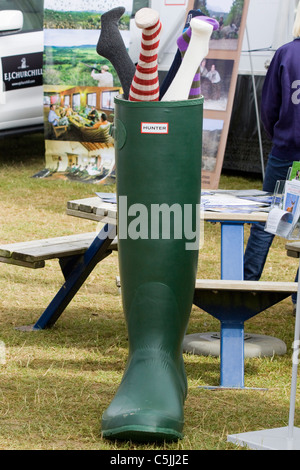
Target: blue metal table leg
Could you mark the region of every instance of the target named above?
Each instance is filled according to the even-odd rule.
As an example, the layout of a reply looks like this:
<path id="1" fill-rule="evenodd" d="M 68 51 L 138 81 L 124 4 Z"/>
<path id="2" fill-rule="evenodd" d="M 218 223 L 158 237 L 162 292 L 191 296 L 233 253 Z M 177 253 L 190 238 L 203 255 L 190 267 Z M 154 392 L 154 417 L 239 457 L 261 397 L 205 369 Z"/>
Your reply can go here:
<path id="1" fill-rule="evenodd" d="M 235 387 L 240 388 L 244 387 L 244 321 L 236 322 L 236 318 L 229 318 L 225 321 L 221 321 L 220 361 L 220 387 Z M 221 279 L 230 280 L 243 280 L 244 275 L 243 271 L 244 247 L 244 223 L 226 222 L 221 222 Z"/>
<path id="2" fill-rule="evenodd" d="M 230 280 L 243 280 L 244 274 L 243 275 L 244 266 L 243 268 L 244 252 L 244 223 L 225 222 L 221 222 L 221 279 Z"/>
<path id="3" fill-rule="evenodd" d="M 63 312 L 99 261 L 105 257 L 106 257 L 107 251 L 116 234 L 116 225 L 106 224 L 96 237 L 83 256 L 79 258 L 73 269 L 69 271 L 65 282 L 33 327 L 19 327 L 18 329 L 26 331 L 39 330 L 49 328 L 54 325 L 54 324 Z"/>
<path id="4" fill-rule="evenodd" d="M 244 322 L 222 321 L 221 324 L 221 331 L 220 354 L 221 359 L 220 372 L 220 386 L 230 388 L 244 388 Z"/>

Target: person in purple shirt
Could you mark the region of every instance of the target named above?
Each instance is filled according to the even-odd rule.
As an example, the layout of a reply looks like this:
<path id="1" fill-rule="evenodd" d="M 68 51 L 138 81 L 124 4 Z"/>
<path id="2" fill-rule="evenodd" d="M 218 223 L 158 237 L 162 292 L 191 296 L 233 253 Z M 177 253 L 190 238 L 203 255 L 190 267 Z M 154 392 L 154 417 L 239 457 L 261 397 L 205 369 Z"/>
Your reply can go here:
<path id="1" fill-rule="evenodd" d="M 267 163 L 263 185 L 263 190 L 272 193 L 274 192 L 276 181 L 286 179 L 288 171 L 294 161 L 300 161 L 300 4 L 299 2 L 293 29 L 294 40 L 280 47 L 276 52 L 272 60 L 266 76 L 262 92 L 261 109 L 261 119 L 267 134 L 272 142 L 272 148 Z M 244 280 L 259 280 L 261 276 L 274 236 L 264 230 L 266 224 L 258 223 L 252 225 L 244 257 Z M 296 294 L 292 298 L 294 305 L 296 302 Z M 297 273 L 296 280 L 299 278 Z"/>

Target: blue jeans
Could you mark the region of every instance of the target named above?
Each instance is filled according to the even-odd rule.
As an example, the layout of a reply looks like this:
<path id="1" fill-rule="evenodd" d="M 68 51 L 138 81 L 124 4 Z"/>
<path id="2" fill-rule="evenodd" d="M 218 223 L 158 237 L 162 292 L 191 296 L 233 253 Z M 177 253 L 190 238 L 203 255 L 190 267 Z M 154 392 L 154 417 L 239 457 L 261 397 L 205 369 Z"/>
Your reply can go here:
<path id="1" fill-rule="evenodd" d="M 251 226 L 250 234 L 244 256 L 244 280 L 259 280 L 262 274 L 268 253 L 275 236 L 265 231 L 264 232 L 265 224 L 263 223 L 256 223 Z M 273 193 L 275 188 L 276 180 L 285 180 L 287 175 L 288 170 L 292 165 L 294 161 L 286 160 L 282 160 L 270 154 L 268 159 L 263 186 L 264 191 Z M 293 294 L 292 299 L 293 303 L 296 303 L 297 294 Z M 298 277 L 298 272 L 295 280 L 297 283 Z"/>

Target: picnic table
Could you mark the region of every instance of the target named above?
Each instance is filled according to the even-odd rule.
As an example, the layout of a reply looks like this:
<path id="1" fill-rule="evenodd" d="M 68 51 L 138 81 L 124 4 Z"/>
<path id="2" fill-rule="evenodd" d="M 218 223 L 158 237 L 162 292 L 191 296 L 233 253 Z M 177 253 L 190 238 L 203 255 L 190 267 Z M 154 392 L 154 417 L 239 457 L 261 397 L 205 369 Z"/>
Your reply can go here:
<path id="1" fill-rule="evenodd" d="M 229 212 L 219 212 L 203 211 L 202 216 L 205 221 L 221 224 L 221 253 L 220 280 L 197 280 L 195 288 L 194 304 L 220 320 L 220 385 L 210 388 L 245 388 L 244 381 L 244 322 L 262 311 L 287 297 L 297 290 L 297 283 L 264 283 L 260 281 L 243 281 L 244 243 L 244 228 L 246 223 L 265 222 L 267 218 L 267 212 L 253 212 L 249 213 Z M 115 224 L 117 219 L 117 208 L 116 204 L 104 202 L 98 197 L 69 201 L 67 205 L 67 215 Z"/>
<path id="2" fill-rule="evenodd" d="M 197 279 L 195 287 L 194 304 L 216 318 L 220 321 L 220 385 L 211 388 L 245 388 L 244 381 L 244 324 L 247 320 L 297 291 L 297 283 L 279 282 L 243 281 L 244 240 L 244 225 L 267 220 L 267 212 L 253 212 L 249 213 L 204 211 L 202 215 L 204 221 L 221 224 L 221 256 L 220 279 Z M 63 257 L 59 259 L 65 278 L 65 282 L 35 324 L 28 327 L 20 327 L 20 329 L 39 330 L 53 326 L 97 264 L 118 247 L 116 234 L 117 226 L 117 205 L 113 203 L 104 201 L 98 196 L 88 198 L 68 201 L 66 211 L 67 215 L 83 218 L 97 222 L 102 222 L 103 228 L 90 239 L 91 234 L 86 234 L 83 241 L 72 240 L 72 250 L 68 252 L 67 247 L 70 243 L 64 239 Z M 3 255 L 1 261 L 22 265 L 25 254 L 29 249 L 27 245 L 32 242 L 27 242 L 24 249 L 10 247 L 5 259 L 5 247 L 1 247 Z M 26 256 L 26 262 L 32 265 L 36 257 L 36 245 Z M 49 251 L 49 241 L 46 248 L 43 240 L 43 259 L 47 259 L 44 250 Z M 55 240 L 55 251 L 61 253 L 62 249 L 57 250 L 57 240 Z M 62 255 L 54 255 L 51 250 L 51 257 Z M 37 250 L 40 254 L 41 247 Z"/>

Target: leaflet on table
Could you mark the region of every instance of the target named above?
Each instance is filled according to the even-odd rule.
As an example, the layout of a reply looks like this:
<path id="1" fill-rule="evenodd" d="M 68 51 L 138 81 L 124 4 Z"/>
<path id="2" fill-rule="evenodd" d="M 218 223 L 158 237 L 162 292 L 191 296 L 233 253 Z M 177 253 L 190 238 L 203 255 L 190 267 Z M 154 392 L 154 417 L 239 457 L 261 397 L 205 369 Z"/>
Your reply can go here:
<path id="1" fill-rule="evenodd" d="M 222 189 L 219 189 L 215 190 L 211 190 L 206 192 L 204 189 L 201 194 L 230 194 L 239 197 L 246 197 L 244 198 L 251 197 L 256 197 L 269 195 L 270 193 L 267 192 L 262 190 L 253 189 L 233 190 L 235 189 L 229 190 Z"/>
<path id="2" fill-rule="evenodd" d="M 300 213 L 300 181 L 294 179 L 290 181 L 286 181 L 285 187 L 284 204 L 284 209 L 288 212 L 292 213 L 294 217 L 294 218 L 298 215 L 299 217 Z"/>
<path id="3" fill-rule="evenodd" d="M 256 211 L 266 210 L 268 205 L 264 202 L 260 202 L 254 198 L 249 199 L 243 198 L 238 197 L 233 194 L 226 194 L 222 192 L 212 194 L 208 195 L 202 195 L 201 202 L 205 210 L 223 212 L 250 213 Z"/>
<path id="4" fill-rule="evenodd" d="M 293 215 L 279 208 L 274 207 L 269 213 L 265 228 L 265 231 L 280 236 L 284 238 L 288 238 L 292 227 Z"/>
<path id="5" fill-rule="evenodd" d="M 246 197 L 244 191 L 242 197 L 238 197 L 233 193 L 224 191 L 210 192 L 203 191 L 201 197 L 201 206 L 203 210 L 222 212 L 247 213 L 250 213 L 255 211 L 266 210 L 270 203 L 270 199 L 260 199 L 260 197 Z M 116 204 L 116 194 L 114 193 L 96 192 L 96 195 L 104 201 L 104 202 Z"/>
<path id="6" fill-rule="evenodd" d="M 300 207 L 300 181 L 295 179 L 291 180 L 286 180 L 282 202 L 282 206 L 275 206 L 270 210 L 266 224 L 265 230 L 270 233 L 278 235 L 288 239 L 295 239 L 299 238 L 299 229 Z"/>
<path id="7" fill-rule="evenodd" d="M 117 193 L 111 193 L 99 192 L 94 193 L 101 199 L 105 202 L 115 204 L 117 203 L 116 194 Z"/>

